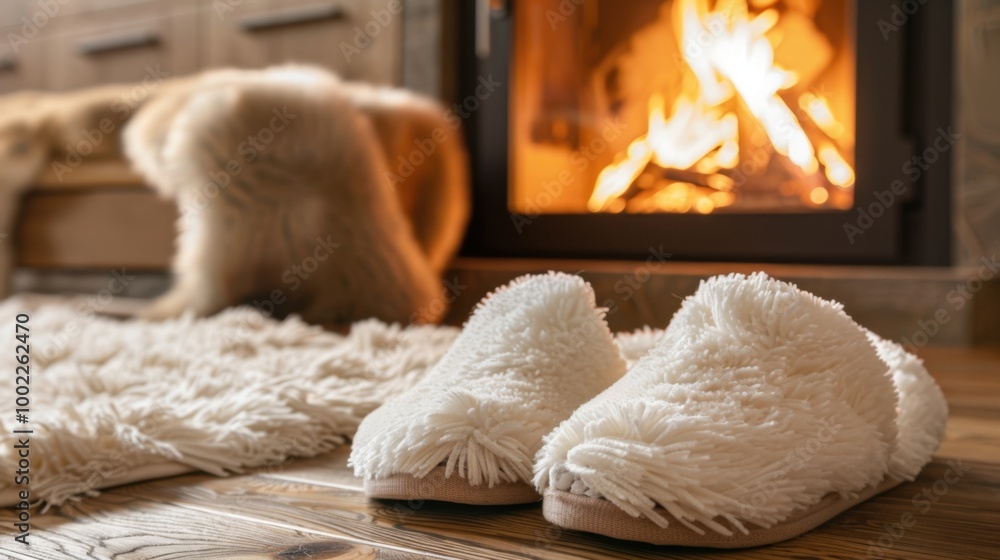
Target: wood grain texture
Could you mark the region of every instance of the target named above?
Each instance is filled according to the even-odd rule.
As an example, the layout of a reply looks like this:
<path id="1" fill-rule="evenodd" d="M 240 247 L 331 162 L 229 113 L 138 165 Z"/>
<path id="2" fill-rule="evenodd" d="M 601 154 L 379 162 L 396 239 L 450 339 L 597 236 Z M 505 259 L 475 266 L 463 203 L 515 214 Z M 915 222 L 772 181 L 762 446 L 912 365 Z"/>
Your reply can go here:
<path id="1" fill-rule="evenodd" d="M 358 35 L 371 22 L 369 29 L 375 29 L 373 11 L 386 11 L 388 4 L 385 0 L 373 0 L 326 2 L 318 0 L 243 0 L 229 4 L 234 8 L 222 18 L 215 10 L 202 10 L 200 23 L 203 29 L 204 63 L 209 67 L 230 66 L 240 68 L 254 68 L 290 62 L 321 65 L 334 71 L 345 79 L 366 81 L 379 84 L 399 84 L 401 74 L 403 15 L 382 14 L 383 22 L 374 35 Z M 279 19 L 302 8 L 335 5 L 343 9 L 343 17 L 276 27 L 259 31 L 249 31 L 240 24 L 249 18 L 258 20 Z M 355 41 L 364 46 L 357 49 Z"/>
<path id="2" fill-rule="evenodd" d="M 407 558 L 397 551 L 288 527 L 271 526 L 263 530 L 258 524 L 235 517 L 211 515 L 202 511 L 133 497 L 125 494 L 110 493 L 92 500 L 63 507 L 46 518 L 41 529 L 32 532 L 30 550 L 3 550 L 11 558 L 40 560 L 98 558 L 133 559 L 184 559 L 221 558 L 297 560 L 331 558 Z"/>
<path id="3" fill-rule="evenodd" d="M 632 330 L 647 325 L 658 328 L 666 327 L 684 299 L 697 290 L 701 281 L 717 274 L 764 272 L 825 299 L 841 302 L 850 316 L 874 332 L 890 340 L 914 339 L 922 321 L 929 321 L 943 310 L 947 315 L 932 338 L 932 344 L 938 346 L 1000 345 L 1000 315 L 994 311 L 1000 307 L 1000 275 L 987 280 L 975 295 L 974 303 L 957 307 L 948 294 L 978 275 L 976 268 L 946 267 L 935 268 L 790 264 L 683 262 L 663 257 L 663 248 L 651 250 L 648 261 L 493 258 L 463 257 L 455 259 L 445 278 L 456 278 L 463 288 L 456 296 L 445 319 L 445 323 L 460 325 L 484 295 L 518 276 L 556 270 L 580 275 L 593 286 L 599 304 L 609 309 L 606 319 L 613 331 Z"/>
<path id="4" fill-rule="evenodd" d="M 95 161 L 88 161 L 67 172 L 57 173 L 51 166 L 46 167 L 32 188 L 33 191 L 54 191 L 101 190 L 113 188 L 118 188 L 148 191 L 141 177 L 131 169 L 130 164 L 122 160 L 116 159 Z"/>
<path id="5" fill-rule="evenodd" d="M 538 506 L 479 507 L 427 502 L 386 502 L 366 500 L 346 464 L 348 449 L 341 449 L 322 457 L 294 461 L 230 478 L 190 475 L 119 487 L 96 497 L 34 517 L 31 550 L 12 542 L 7 534 L 0 536 L 0 557 L 23 559 L 87 558 L 136 559 L 298 559 L 353 558 L 556 559 L 751 558 L 950 558 L 959 559 L 996 558 L 1000 549 L 1000 354 L 998 350 L 927 349 L 923 357 L 949 399 L 950 417 L 946 439 L 935 459 L 914 482 L 906 483 L 847 512 L 800 538 L 766 547 L 731 552 L 663 547 L 630 543 L 560 529 L 545 522 Z M 1 531 L 9 531 L 10 513 L 0 515 Z"/>
<path id="6" fill-rule="evenodd" d="M 54 19 L 43 31 L 46 43 L 44 51 L 44 89 L 63 91 L 104 84 L 141 82 L 149 76 L 151 68 L 177 76 L 194 73 L 202 67 L 203 54 L 198 39 L 198 0 L 148 0 L 141 2 L 105 2 L 103 6 L 93 5 L 94 10 L 78 10 L 76 14 L 68 13 Z M 88 54 L 88 45 L 118 42 L 123 39 L 137 34 L 148 35 L 156 38 L 153 42 L 136 44 L 129 48 L 114 49 L 100 54 Z"/>
<path id="7" fill-rule="evenodd" d="M 15 236 L 17 261 L 20 266 L 44 268 L 130 269 L 162 269 L 172 260 L 177 214 L 176 206 L 146 189 L 104 189 L 77 193 L 41 191 L 29 193 L 23 203 Z"/>

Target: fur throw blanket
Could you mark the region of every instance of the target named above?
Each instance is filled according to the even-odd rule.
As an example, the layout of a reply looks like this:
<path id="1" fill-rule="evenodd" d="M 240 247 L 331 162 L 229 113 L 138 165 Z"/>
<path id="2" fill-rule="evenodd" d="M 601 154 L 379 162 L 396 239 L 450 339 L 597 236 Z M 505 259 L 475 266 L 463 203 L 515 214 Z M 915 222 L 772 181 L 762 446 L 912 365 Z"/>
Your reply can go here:
<path id="1" fill-rule="evenodd" d="M 48 170 L 61 178 L 69 161 L 74 166 L 101 159 L 127 159 L 160 194 L 175 200 L 180 211 L 178 251 L 174 261 L 175 287 L 148 316 L 158 318 L 174 317 L 187 310 L 207 315 L 285 287 L 286 273 L 316 251 L 335 254 L 303 290 L 287 290 L 279 314 L 300 313 L 312 322 L 344 322 L 374 316 L 390 321 L 409 318 L 439 294 L 438 277 L 461 244 L 469 211 L 468 169 L 460 123 L 435 101 L 398 89 L 347 82 L 318 67 L 283 66 L 261 70 L 215 70 L 179 79 L 156 73 L 139 84 L 113 85 L 66 93 L 21 92 L 0 97 L 0 296 L 4 296 L 13 262 L 13 233 L 20 197 Z M 372 286 L 393 290 L 370 298 Z M 320 284 L 340 289 L 319 289 Z"/>

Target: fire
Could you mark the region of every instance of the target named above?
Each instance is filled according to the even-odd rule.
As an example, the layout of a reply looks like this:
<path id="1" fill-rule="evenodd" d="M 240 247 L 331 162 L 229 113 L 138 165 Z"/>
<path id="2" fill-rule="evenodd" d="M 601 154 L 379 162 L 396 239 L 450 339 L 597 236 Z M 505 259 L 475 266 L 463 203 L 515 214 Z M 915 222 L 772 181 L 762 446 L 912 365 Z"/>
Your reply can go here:
<path id="1" fill-rule="evenodd" d="M 802 200 L 817 207 L 838 202 L 822 184 L 844 190 L 854 185 L 854 172 L 836 144 L 845 132 L 824 96 L 809 91 L 796 98 L 798 113 L 784 100 L 792 97 L 788 91 L 801 83 L 794 69 L 783 68 L 775 62 L 775 47 L 768 35 L 773 32 L 781 17 L 773 2 L 753 1 L 754 7 L 763 10 L 753 15 L 745 0 L 718 0 L 712 10 L 708 0 L 675 0 L 673 20 L 683 61 L 689 73 L 685 86 L 667 113 L 665 100 L 660 94 L 650 97 L 647 133 L 635 139 L 619 157 L 600 172 L 586 207 L 592 212 L 643 211 L 696 212 L 706 214 L 735 202 L 733 173 L 748 150 L 765 151 L 782 156 L 786 170 L 802 182 Z M 740 137 L 740 131 L 759 131 L 767 142 L 762 146 Z M 638 181 L 649 173 L 653 177 Z"/>

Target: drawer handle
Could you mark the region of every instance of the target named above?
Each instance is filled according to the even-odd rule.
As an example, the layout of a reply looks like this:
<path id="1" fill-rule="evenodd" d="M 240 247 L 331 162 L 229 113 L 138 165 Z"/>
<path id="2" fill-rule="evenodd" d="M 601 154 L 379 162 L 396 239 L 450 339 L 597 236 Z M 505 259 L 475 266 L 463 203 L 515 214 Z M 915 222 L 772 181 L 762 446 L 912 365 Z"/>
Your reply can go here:
<path id="1" fill-rule="evenodd" d="M 344 18 L 345 13 L 342 7 L 332 4 L 319 4 L 262 14 L 249 15 L 240 19 L 238 23 L 243 30 L 250 32 L 262 31 L 277 28 L 304 24 L 327 20 Z"/>
<path id="2" fill-rule="evenodd" d="M 125 33 L 117 35 L 105 36 L 81 41 L 76 44 L 77 53 L 87 56 L 94 56 L 116 51 L 145 47 L 154 46 L 160 43 L 160 37 L 158 33 L 147 30 Z"/>
<path id="3" fill-rule="evenodd" d="M 0 55 L 0 73 L 5 72 L 12 72 L 16 70 L 18 65 L 17 60 L 13 55 L 3 54 L 5 55 Z"/>

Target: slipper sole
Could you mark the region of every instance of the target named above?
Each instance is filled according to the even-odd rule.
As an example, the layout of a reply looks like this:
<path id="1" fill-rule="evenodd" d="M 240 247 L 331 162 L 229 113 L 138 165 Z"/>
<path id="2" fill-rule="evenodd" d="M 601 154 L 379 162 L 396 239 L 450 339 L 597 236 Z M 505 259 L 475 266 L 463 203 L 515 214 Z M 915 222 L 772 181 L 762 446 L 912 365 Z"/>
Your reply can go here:
<path id="1" fill-rule="evenodd" d="M 719 520 L 720 524 L 730 527 L 734 534 L 728 537 L 706 528 L 705 534 L 699 534 L 678 521 L 664 509 L 658 507 L 657 512 L 669 521 L 669 525 L 664 528 L 645 518 L 632 517 L 607 500 L 579 495 L 552 489 L 546 489 L 543 504 L 543 513 L 546 520 L 563 528 L 588 532 L 619 539 L 661 545 L 720 548 L 746 548 L 776 543 L 796 537 L 822 524 L 848 509 L 896 486 L 903 481 L 897 479 L 886 479 L 877 486 L 866 489 L 851 499 L 845 499 L 836 494 L 829 494 L 815 505 L 792 518 L 765 529 L 755 526 L 748 526 L 749 534 L 745 534 L 734 528 L 725 520 Z"/>
<path id="2" fill-rule="evenodd" d="M 364 480 L 364 491 L 366 496 L 377 499 L 406 500 L 429 500 L 476 505 L 503 505 L 520 504 L 537 502 L 541 497 L 532 485 L 524 482 L 504 482 L 491 487 L 484 485 L 473 486 L 456 474 L 445 478 L 445 467 L 437 467 L 421 479 L 408 474 L 398 474 L 383 478 Z"/>

